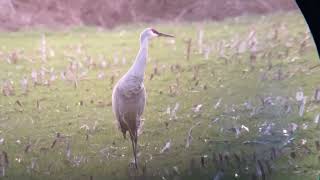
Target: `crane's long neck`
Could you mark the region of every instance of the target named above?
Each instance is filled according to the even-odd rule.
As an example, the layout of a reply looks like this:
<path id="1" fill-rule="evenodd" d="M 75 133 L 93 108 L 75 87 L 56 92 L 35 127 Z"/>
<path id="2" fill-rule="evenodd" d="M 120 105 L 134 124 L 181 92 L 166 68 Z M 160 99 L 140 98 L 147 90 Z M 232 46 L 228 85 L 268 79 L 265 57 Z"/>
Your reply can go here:
<path id="1" fill-rule="evenodd" d="M 144 76 L 145 69 L 146 65 L 146 62 L 148 54 L 148 38 L 142 38 L 140 42 L 140 48 L 136 58 L 133 64 L 128 72 L 129 75 L 137 76 L 143 78 Z"/>

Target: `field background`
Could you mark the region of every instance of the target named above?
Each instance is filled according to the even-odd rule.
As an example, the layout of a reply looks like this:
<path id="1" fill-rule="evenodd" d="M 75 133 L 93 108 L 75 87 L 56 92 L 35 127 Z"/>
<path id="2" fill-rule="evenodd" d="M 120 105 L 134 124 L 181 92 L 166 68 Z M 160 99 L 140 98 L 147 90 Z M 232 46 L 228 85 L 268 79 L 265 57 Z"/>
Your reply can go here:
<path id="1" fill-rule="evenodd" d="M 222 179 L 263 179 L 265 173 L 266 179 L 317 179 L 319 175 L 320 153 L 318 121 L 316 117 L 319 112 L 318 101 L 314 96 L 316 90 L 319 86 L 319 60 L 314 44 L 302 15 L 297 10 L 270 15 L 242 16 L 218 22 L 186 23 L 159 23 L 152 26 L 159 31 L 175 35 L 175 39 L 156 38 L 150 43 L 149 56 L 145 80 L 148 97 L 144 118 L 143 132 L 139 137 L 139 172 L 134 171 L 130 165 L 132 158 L 131 146 L 128 140 L 124 140 L 121 134 L 116 127 L 111 108 L 111 94 L 113 85 L 129 68 L 139 48 L 138 40 L 139 34 L 148 24 L 120 26 L 112 30 L 80 27 L 57 31 L 52 31 L 45 29 L 25 30 L 17 32 L 0 32 L 0 73 L 2 93 L 0 97 L 0 162 L 3 179 L 106 179 L 197 179 L 219 179 L 219 174 L 223 174 Z M 305 103 L 296 100 L 296 92 L 301 92 L 307 97 Z M 186 148 L 187 138 L 192 127 L 190 147 Z M 163 153 L 159 153 L 169 141 L 171 147 Z M 302 117 L 298 114 L 302 103 L 304 107 Z M 190 41 L 190 51 L 186 50 Z M 35 76 L 38 80 L 34 86 Z M 203 32 L 203 38 L 198 37 Z M 191 57 L 187 60 L 187 53 Z"/>
<path id="2" fill-rule="evenodd" d="M 107 28 L 113 28 L 125 24 L 131 24 L 145 22 L 151 23 L 173 21 L 178 22 L 185 21 L 222 20 L 229 17 L 234 17 L 245 14 L 264 14 L 282 10 L 283 11 L 298 9 L 294 0 L 252 0 L 248 1 L 236 0 L 226 0 L 222 1 L 218 0 L 173 0 L 123 0 L 113 1 L 97 0 L 93 1 L 89 0 L 2 0 L 0 3 L 0 30 L 15 31 L 28 28 L 41 27 L 46 27 L 52 29 L 63 29 L 75 26 L 97 26 Z"/>

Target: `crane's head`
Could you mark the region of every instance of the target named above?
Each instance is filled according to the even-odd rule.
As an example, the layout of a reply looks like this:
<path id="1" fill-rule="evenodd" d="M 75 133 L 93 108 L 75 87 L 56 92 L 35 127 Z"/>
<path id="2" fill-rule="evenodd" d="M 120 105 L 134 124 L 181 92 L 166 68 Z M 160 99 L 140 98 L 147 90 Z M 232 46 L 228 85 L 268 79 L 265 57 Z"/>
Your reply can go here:
<path id="1" fill-rule="evenodd" d="M 169 37 L 174 38 L 174 36 L 162 33 L 159 32 L 152 28 L 147 28 L 141 33 L 140 37 L 141 35 L 141 40 L 146 39 L 144 38 L 148 38 L 149 40 L 149 38 L 158 37 Z"/>

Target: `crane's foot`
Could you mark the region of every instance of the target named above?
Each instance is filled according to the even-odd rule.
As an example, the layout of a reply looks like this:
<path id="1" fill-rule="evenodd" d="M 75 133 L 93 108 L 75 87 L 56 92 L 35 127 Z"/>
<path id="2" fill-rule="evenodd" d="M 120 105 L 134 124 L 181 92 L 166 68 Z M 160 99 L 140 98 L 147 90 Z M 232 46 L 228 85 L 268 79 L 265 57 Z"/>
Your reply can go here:
<path id="1" fill-rule="evenodd" d="M 134 156 L 129 163 L 129 167 L 132 168 L 134 168 L 138 170 L 139 169 L 138 162 L 138 157 L 142 154 L 139 152 L 137 152 L 137 159 L 135 160 Z"/>
<path id="2" fill-rule="evenodd" d="M 134 162 L 130 162 L 128 166 L 128 174 L 130 177 L 138 177 L 140 173 L 138 167 L 135 166 Z M 134 179 L 136 178 L 132 178 Z"/>
<path id="3" fill-rule="evenodd" d="M 138 162 L 135 162 L 134 159 L 131 161 L 130 160 L 129 167 L 131 169 L 133 169 L 138 170 L 139 168 L 138 166 Z"/>

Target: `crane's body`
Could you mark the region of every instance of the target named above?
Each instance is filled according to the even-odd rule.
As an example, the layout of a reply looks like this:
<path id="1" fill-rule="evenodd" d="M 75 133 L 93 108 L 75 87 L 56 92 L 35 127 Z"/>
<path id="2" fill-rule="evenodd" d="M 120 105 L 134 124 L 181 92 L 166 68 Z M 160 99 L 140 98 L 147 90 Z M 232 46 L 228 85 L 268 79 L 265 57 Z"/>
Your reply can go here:
<path id="1" fill-rule="evenodd" d="M 119 128 L 123 134 L 124 138 L 126 138 L 126 133 L 128 130 L 131 139 L 135 164 L 137 169 L 137 161 L 136 156 L 137 150 L 138 130 L 140 127 L 140 123 L 142 114 L 143 114 L 146 102 L 146 93 L 145 88 L 143 83 L 146 64 L 148 52 L 148 47 L 149 39 L 153 37 L 160 36 L 164 36 L 171 37 L 173 36 L 163 34 L 156 31 L 150 28 L 146 28 L 140 35 L 140 48 L 137 56 L 133 64 L 126 74 L 117 82 L 113 90 L 112 97 L 112 104 L 113 112 L 115 116 Z"/>

